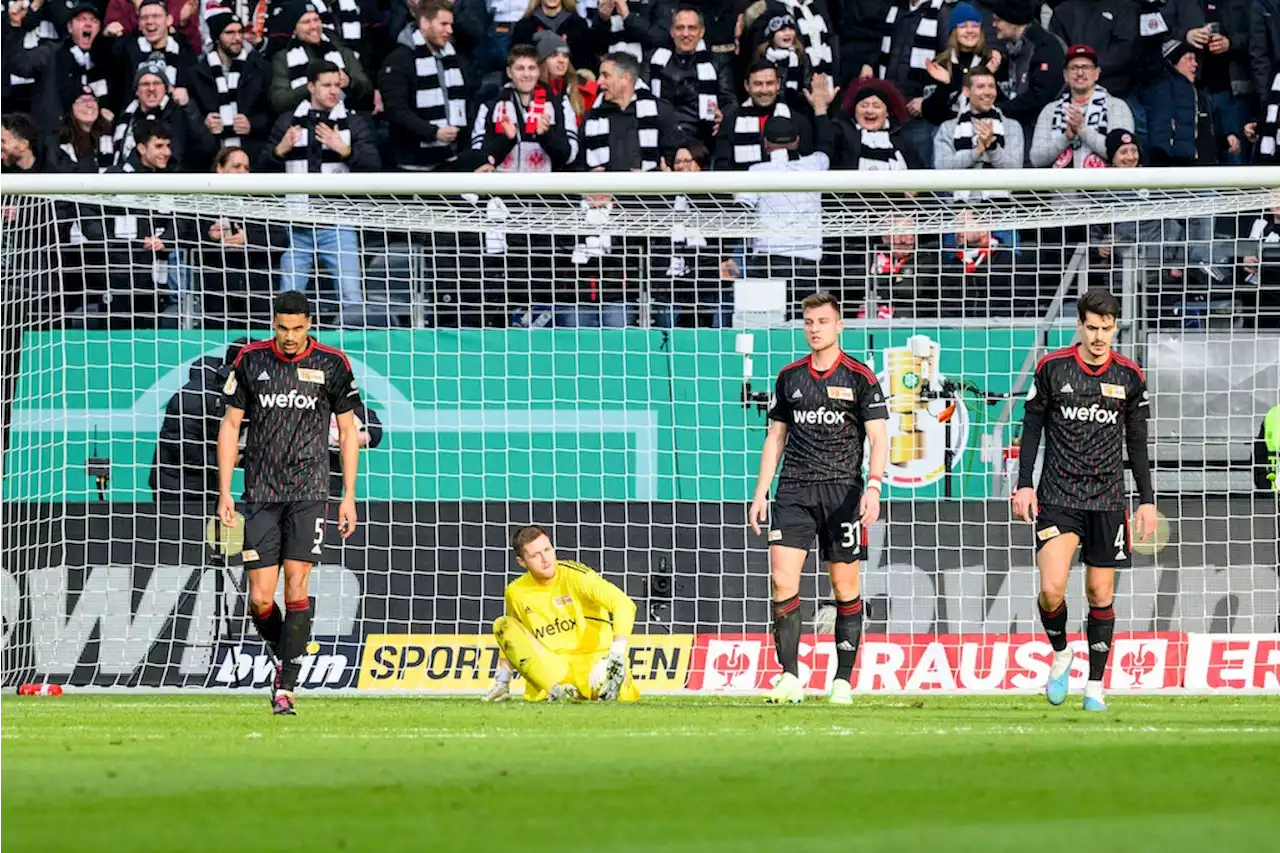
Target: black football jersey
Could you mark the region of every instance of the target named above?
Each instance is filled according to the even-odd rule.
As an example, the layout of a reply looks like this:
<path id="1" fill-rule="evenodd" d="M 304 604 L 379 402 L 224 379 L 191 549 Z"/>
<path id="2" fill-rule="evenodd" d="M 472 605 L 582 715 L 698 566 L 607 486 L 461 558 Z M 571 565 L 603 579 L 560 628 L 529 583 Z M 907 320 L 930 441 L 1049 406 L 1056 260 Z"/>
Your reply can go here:
<path id="1" fill-rule="evenodd" d="M 327 499 L 328 494 L 329 460 L 329 429 L 331 416 L 351 411 L 360 404 L 359 393 L 347 357 L 339 350 L 310 339 L 301 353 L 291 358 L 278 350 L 273 340 L 253 343 L 242 350 L 224 388 L 228 406 L 244 410 L 248 429 L 243 457 L 245 488 L 244 500 L 253 504 Z"/>
<path id="2" fill-rule="evenodd" d="M 1042 504 L 1089 510 L 1116 510 L 1125 508 L 1124 452 L 1127 432 L 1139 431 L 1145 442 L 1149 403 L 1144 375 L 1136 363 L 1114 352 L 1102 365 L 1090 366 L 1081 359 L 1075 346 L 1048 353 L 1039 363 L 1025 404 L 1027 415 L 1039 414 L 1043 420 L 1045 456 L 1036 498 Z M 1024 447 L 1020 460 L 1019 486 L 1030 485 L 1038 447 Z"/>
<path id="3" fill-rule="evenodd" d="M 811 355 L 782 368 L 778 376 L 767 416 L 771 419 L 788 425 L 780 476 L 782 482 L 861 484 L 866 421 L 888 418 L 887 402 L 875 374 L 866 365 L 842 352 L 834 365 L 821 374 L 813 367 Z"/>

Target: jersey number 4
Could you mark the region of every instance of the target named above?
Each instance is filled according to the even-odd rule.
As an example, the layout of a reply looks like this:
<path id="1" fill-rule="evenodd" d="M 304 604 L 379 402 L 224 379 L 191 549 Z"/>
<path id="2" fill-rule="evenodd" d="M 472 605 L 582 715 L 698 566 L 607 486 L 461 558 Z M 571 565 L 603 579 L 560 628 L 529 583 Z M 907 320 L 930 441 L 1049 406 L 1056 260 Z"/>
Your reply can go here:
<path id="1" fill-rule="evenodd" d="M 315 521 L 315 538 L 313 541 L 312 553 L 318 555 L 322 553 L 322 545 L 324 538 L 324 518 L 317 518 Z"/>
<path id="2" fill-rule="evenodd" d="M 841 525 L 841 547 L 846 548 L 853 548 L 858 546 L 860 538 L 860 532 L 861 526 L 860 522 L 843 522 Z"/>

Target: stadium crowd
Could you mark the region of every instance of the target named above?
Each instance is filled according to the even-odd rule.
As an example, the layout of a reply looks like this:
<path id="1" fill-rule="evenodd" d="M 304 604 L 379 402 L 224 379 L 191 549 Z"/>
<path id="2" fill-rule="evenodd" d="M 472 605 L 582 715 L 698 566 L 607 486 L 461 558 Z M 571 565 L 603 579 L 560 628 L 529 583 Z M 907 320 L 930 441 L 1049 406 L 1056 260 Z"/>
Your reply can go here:
<path id="1" fill-rule="evenodd" d="M 1280 0 L 995 0 L 991 3 L 932 0 L 457 0 L 9 0 L 3 51 L 3 164 L 6 172 L 230 172 L 463 171 L 467 172 L 1135 168 L 1277 162 L 1280 127 Z M 91 324 L 169 323 L 184 292 L 198 296 L 205 325 L 244 325 L 277 289 L 311 289 L 321 266 L 332 320 L 351 326 L 405 322 L 387 292 L 412 278 L 425 283 L 428 324 L 622 326 L 636 323 L 640 284 L 649 288 L 653 324 L 726 324 L 733 278 L 787 279 L 795 295 L 823 287 L 878 317 L 1040 316 L 1076 242 L 1087 242 L 1091 272 L 1106 284 L 1120 274 L 1124 252 L 1146 244 L 1144 275 L 1156 286 L 1154 308 L 1178 318 L 1209 311 L 1221 292 L 1252 325 L 1280 324 L 1280 206 L 1255 220 L 1157 220 L 1046 233 L 974 229 L 920 240 L 907 228 L 876 241 L 822 233 L 820 194 L 743 194 L 734 198 L 764 220 L 783 214 L 814 225 L 787 236 L 734 241 L 680 232 L 669 239 L 466 231 L 399 236 L 383 230 L 61 204 L 56 217 L 63 293 Z M 962 220 L 1002 201 L 998 194 L 958 193 Z M 478 221 L 505 221 L 508 202 L 472 201 Z M 590 197 L 580 205 L 607 212 L 628 200 Z M 680 211 L 705 203 L 681 197 L 664 202 Z"/>

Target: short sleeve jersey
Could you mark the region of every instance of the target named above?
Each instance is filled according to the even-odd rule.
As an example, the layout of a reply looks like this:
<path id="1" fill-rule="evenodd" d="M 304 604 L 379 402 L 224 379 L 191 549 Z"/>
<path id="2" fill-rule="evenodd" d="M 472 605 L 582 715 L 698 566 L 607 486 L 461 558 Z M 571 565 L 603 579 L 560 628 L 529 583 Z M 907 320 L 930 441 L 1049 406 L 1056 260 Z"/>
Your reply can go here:
<path id="1" fill-rule="evenodd" d="M 288 356 L 277 349 L 274 340 L 249 344 L 241 352 L 224 387 L 228 405 L 245 411 L 248 429 L 244 451 L 245 501 L 256 503 L 272 503 L 327 499 L 330 468 L 328 439 L 331 416 L 353 411 L 360 403 L 359 393 L 347 357 L 340 351 L 311 339 L 297 356 Z"/>
<path id="2" fill-rule="evenodd" d="M 834 365 L 821 373 L 813 366 L 811 355 L 784 367 L 778 375 L 768 414 L 771 420 L 786 423 L 788 428 L 779 483 L 788 482 L 861 485 L 863 476 L 862 467 L 867 421 L 888 419 L 887 402 L 878 380 L 868 366 L 842 352 Z"/>

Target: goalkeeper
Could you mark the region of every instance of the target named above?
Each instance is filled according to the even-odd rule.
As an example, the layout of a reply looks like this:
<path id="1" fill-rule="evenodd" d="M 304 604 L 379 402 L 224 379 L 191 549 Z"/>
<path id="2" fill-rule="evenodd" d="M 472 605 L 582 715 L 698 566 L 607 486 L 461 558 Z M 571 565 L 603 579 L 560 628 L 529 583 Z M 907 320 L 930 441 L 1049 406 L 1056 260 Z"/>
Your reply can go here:
<path id="1" fill-rule="evenodd" d="M 572 700 L 582 698 L 609 701 L 635 701 L 640 695 L 628 672 L 627 641 L 634 625 L 636 606 L 626 593 L 580 562 L 558 559 L 547 532 L 538 526 L 525 526 L 515 532 L 511 544 L 524 574 L 508 585 L 505 592 L 505 615 L 496 620 L 493 633 L 502 652 L 495 683 L 485 698 L 486 702 L 507 700 L 513 669 L 526 678 L 526 700 Z"/>

